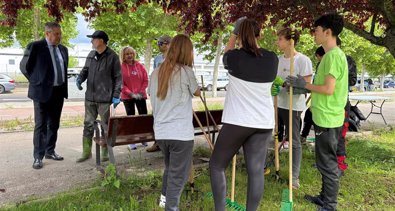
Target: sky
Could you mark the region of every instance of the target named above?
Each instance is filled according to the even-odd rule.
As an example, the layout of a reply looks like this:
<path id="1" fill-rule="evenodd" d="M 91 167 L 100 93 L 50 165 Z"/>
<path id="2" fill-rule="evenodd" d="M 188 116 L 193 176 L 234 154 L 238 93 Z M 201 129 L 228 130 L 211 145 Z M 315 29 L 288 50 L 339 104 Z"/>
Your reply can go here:
<path id="1" fill-rule="evenodd" d="M 89 38 L 85 36 L 91 34 L 95 31 L 92 29 L 88 28 L 88 22 L 85 21 L 83 16 L 81 14 L 77 14 L 78 21 L 77 26 L 77 30 L 79 33 L 76 38 L 70 40 L 71 43 L 75 44 L 79 43 L 83 43 L 90 44 L 90 38 Z"/>

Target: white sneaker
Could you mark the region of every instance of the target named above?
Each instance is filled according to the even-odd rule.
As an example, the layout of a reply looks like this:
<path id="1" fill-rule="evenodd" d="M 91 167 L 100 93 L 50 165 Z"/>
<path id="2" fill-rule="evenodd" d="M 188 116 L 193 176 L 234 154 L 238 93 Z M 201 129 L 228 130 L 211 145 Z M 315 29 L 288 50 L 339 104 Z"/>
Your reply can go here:
<path id="1" fill-rule="evenodd" d="M 284 149 L 288 149 L 289 147 L 289 142 L 287 141 L 285 141 L 283 145 Z"/>
<path id="2" fill-rule="evenodd" d="M 166 197 L 165 196 L 161 194 L 159 203 L 159 207 L 161 208 L 165 208 L 166 201 Z"/>
<path id="3" fill-rule="evenodd" d="M 292 188 L 295 189 L 299 189 L 300 185 L 299 180 L 298 178 L 292 178 Z"/>

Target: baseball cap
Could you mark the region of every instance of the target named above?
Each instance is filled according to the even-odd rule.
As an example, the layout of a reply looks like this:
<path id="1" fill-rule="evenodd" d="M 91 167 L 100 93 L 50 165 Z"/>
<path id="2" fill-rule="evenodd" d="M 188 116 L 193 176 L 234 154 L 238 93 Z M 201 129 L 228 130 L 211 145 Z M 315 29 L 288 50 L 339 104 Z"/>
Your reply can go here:
<path id="1" fill-rule="evenodd" d="M 104 42 L 107 43 L 109 39 L 107 34 L 103 31 L 97 30 L 99 31 L 95 31 L 92 35 L 87 35 L 88 38 L 94 38 L 103 39 Z"/>
<path id="2" fill-rule="evenodd" d="M 164 35 L 160 36 L 161 37 L 154 39 L 157 40 L 159 42 L 166 43 L 170 43 L 172 38 L 170 36 L 166 35 Z"/>

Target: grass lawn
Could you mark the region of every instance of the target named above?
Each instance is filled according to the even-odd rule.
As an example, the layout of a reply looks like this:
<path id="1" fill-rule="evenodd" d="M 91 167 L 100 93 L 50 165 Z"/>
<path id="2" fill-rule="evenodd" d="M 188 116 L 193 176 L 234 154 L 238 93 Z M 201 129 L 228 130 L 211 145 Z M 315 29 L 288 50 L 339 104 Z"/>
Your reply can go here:
<path id="1" fill-rule="evenodd" d="M 341 184 L 338 202 L 338 211 L 354 211 L 358 210 L 371 211 L 386 211 L 395 210 L 395 131 L 375 131 L 374 135 L 350 140 L 348 146 L 348 160 L 349 168 L 341 179 Z M 89 190 L 75 190 L 60 194 L 50 199 L 32 201 L 2 208 L 6 210 L 90 210 L 124 210 L 149 211 L 162 210 L 157 206 L 161 185 L 161 172 L 148 172 L 145 177 L 131 176 L 121 178 L 121 185 L 119 189 L 112 187 L 100 187 L 101 180 L 98 180 Z M 314 155 L 311 149 L 304 148 L 300 180 L 301 188 L 294 192 L 294 211 L 311 211 L 316 209 L 314 205 L 308 203 L 303 200 L 304 194 L 315 194 L 319 192 L 321 183 L 320 174 L 312 165 L 314 161 Z M 180 210 L 185 211 L 206 211 L 213 210 L 213 200 L 206 195 L 211 191 L 207 167 L 203 167 L 195 172 L 195 186 L 200 192 L 193 194 L 184 191 L 181 199 Z M 270 175 L 265 178 L 265 192 L 259 210 L 264 211 L 279 211 L 282 191 L 288 185 L 279 183 Z M 244 205 L 246 197 L 246 172 L 242 157 L 239 158 L 236 182 L 236 201 Z M 281 153 L 281 174 L 283 178 L 287 177 L 288 172 L 286 163 L 288 159 L 286 153 Z M 202 154 L 205 150 L 201 149 L 194 153 Z M 230 180 L 230 170 L 228 175 L 228 185 Z"/>

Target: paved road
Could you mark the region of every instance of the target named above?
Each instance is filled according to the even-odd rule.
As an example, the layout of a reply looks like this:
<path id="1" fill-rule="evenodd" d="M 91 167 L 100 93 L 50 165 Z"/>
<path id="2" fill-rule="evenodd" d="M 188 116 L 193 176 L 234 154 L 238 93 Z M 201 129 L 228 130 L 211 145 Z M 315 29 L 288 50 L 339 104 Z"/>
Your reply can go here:
<path id="1" fill-rule="evenodd" d="M 0 94 L 0 103 L 21 102 L 27 102 L 31 101 L 27 96 L 27 87 L 23 86 L 21 87 L 17 87 L 14 91 L 2 94 Z M 68 93 L 69 97 L 68 100 L 71 101 L 83 101 L 85 96 L 86 84 L 86 83 L 81 84 L 84 88 L 82 91 L 78 90 L 75 84 L 75 78 L 73 77 L 69 79 L 68 80 Z M 218 97 L 224 97 L 226 92 L 224 91 L 218 91 Z M 212 96 L 211 92 L 206 92 L 207 96 Z"/>

